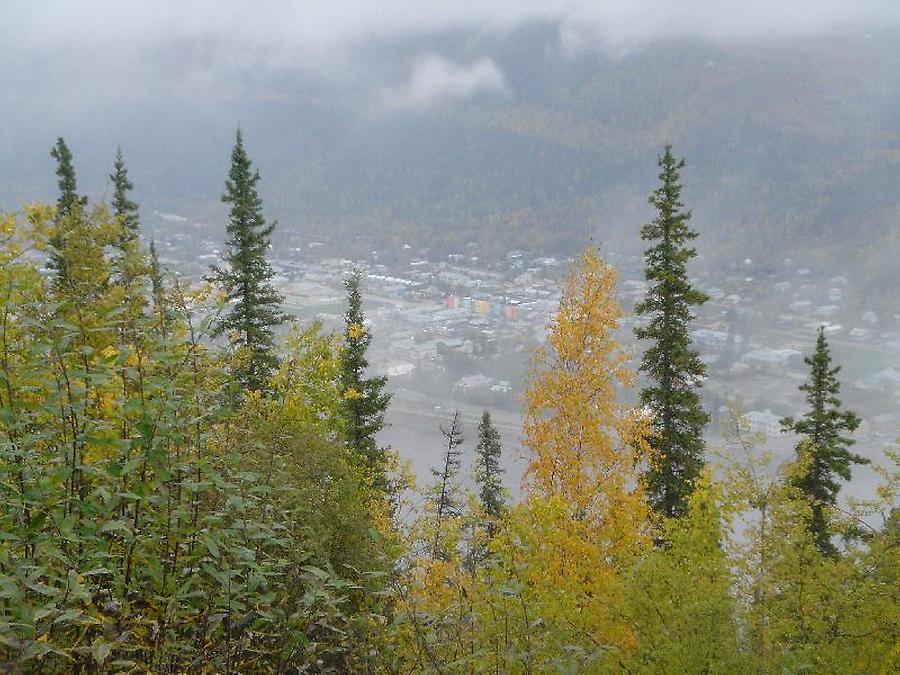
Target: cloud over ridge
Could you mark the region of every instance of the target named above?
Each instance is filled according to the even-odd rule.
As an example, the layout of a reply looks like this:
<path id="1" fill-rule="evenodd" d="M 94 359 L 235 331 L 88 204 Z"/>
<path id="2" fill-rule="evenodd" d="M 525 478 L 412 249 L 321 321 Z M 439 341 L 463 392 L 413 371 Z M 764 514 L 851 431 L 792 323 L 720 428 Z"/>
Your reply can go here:
<path id="1" fill-rule="evenodd" d="M 187 3 L 178 0 L 126 3 L 116 0 L 93 0 L 87 12 L 82 4 L 56 0 L 5 0 L 0 9 L 0 36 L 12 47 L 39 49 L 118 43 L 141 47 L 160 41 L 199 39 L 213 35 L 226 37 L 235 48 L 286 49 L 295 53 L 340 49 L 367 41 L 456 29 L 502 31 L 535 21 L 556 21 L 571 29 L 590 30 L 608 44 L 638 43 L 666 37 L 692 37 L 715 40 L 822 33 L 832 30 L 866 28 L 900 24 L 900 4 L 894 0 L 629 0 L 469 0 L 418 2 L 411 0 L 384 0 L 376 4 L 363 0 L 332 0 L 328 3 L 302 2 L 265 3 L 246 0 L 203 0 Z"/>
<path id="2" fill-rule="evenodd" d="M 778 39 L 900 27 L 900 0 L 583 0 L 381 0 L 331 0 L 327 3 L 247 0 L 154 0 L 150 1 L 92 0 L 88 6 L 64 0 L 1 0 L 0 5 L 0 90 L 7 104 L 44 116 L 61 95 L 76 109 L 87 111 L 110 105 L 140 105 L 164 100 L 214 109 L 223 99 L 284 96 L 322 86 L 323 95 L 361 109 L 426 110 L 442 103 L 488 93 L 513 93 L 500 53 L 493 53 L 490 40 L 538 23 L 557 29 L 555 50 L 566 56 L 596 52 L 616 55 L 631 52 L 660 39 L 691 39 L 718 42 L 763 39 Z M 441 38 L 456 32 L 469 47 L 461 52 L 445 49 Z"/>
<path id="3" fill-rule="evenodd" d="M 426 109 L 443 102 L 464 99 L 483 92 L 504 93 L 507 89 L 505 76 L 492 58 L 483 57 L 467 64 L 454 62 L 437 54 L 429 54 L 416 63 L 408 80 L 400 87 L 385 89 L 381 96 L 379 108 L 389 110 L 407 109 L 418 110 Z"/>

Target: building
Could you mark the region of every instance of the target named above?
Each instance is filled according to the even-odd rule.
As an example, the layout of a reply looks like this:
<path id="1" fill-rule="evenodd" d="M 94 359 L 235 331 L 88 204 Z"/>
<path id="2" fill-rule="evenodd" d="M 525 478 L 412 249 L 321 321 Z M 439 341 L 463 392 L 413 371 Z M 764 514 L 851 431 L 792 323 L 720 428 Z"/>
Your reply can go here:
<path id="1" fill-rule="evenodd" d="M 728 332 L 702 328 L 691 331 L 691 337 L 693 342 L 703 351 L 716 352 L 720 353 L 726 350 L 728 343 Z"/>
<path id="2" fill-rule="evenodd" d="M 900 389 L 900 371 L 893 367 L 888 367 L 869 375 L 858 381 L 857 386 L 861 388 L 879 390 L 887 392 Z"/>
<path id="3" fill-rule="evenodd" d="M 743 361 L 749 365 L 759 368 L 774 369 L 781 369 L 793 366 L 799 366 L 802 361 L 802 353 L 798 350 L 786 348 L 780 349 L 760 348 L 746 352 L 741 358 Z"/>
<path id="4" fill-rule="evenodd" d="M 774 436 L 782 433 L 780 418 L 767 409 L 764 411 L 749 411 L 743 417 L 747 422 L 751 431 L 755 433 L 760 433 L 769 436 Z"/>

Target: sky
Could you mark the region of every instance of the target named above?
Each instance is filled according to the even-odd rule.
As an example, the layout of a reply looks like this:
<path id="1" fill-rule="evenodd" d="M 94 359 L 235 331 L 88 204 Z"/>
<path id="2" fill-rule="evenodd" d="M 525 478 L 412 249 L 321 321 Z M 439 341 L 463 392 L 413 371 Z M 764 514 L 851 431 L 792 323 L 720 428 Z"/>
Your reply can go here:
<path id="1" fill-rule="evenodd" d="M 63 135 L 78 158 L 79 174 L 91 195 L 102 196 L 109 159 L 121 143 L 137 182 L 161 196 L 175 186 L 186 194 L 206 194 L 219 172 L 219 161 L 237 126 L 243 123 L 256 158 L 286 178 L 310 156 L 331 157 L 344 184 L 367 153 L 397 169 L 396 182 L 409 163 L 401 145 L 410 145 L 396 127 L 423 129 L 449 110 L 485 104 L 516 108 L 536 89 L 552 86 L 555 74 L 603 68 L 609 61 L 637 58 L 664 41 L 720 47 L 739 46 L 745 55 L 769 45 L 842 34 L 891 36 L 900 26 L 900 0 L 304 0 L 300 2 L 253 0 L 0 0 L 0 202 L 11 204 L 41 197 L 54 188 L 47 149 Z M 334 190 L 327 167 L 312 166 L 304 176 Z M 497 151 L 475 146 L 471 161 L 494 161 Z M 463 157 L 450 135 L 436 148 Z"/>
<path id="2" fill-rule="evenodd" d="M 287 74 L 301 74 L 327 91 L 354 91 L 368 109 L 384 112 L 427 109 L 443 102 L 486 92 L 509 95 L 505 74 L 489 52 L 490 41 L 478 37 L 500 36 L 537 21 L 556 25 L 559 53 L 571 57 L 598 50 L 606 55 L 629 54 L 659 39 L 693 39 L 717 42 L 789 39 L 838 31 L 867 31 L 900 25 L 900 3 L 896 0 L 600 0 L 456 0 L 450 1 L 344 0 L 289 2 L 230 0 L 187 2 L 180 0 L 125 2 L 118 0 L 59 1 L 3 0 L 0 4 L 0 94 L 8 104 L 28 105 L 49 96 L 69 96 L 76 112 L 109 102 L 139 101 L 156 96 L 222 97 L 250 90 L 272 90 L 272 82 Z M 453 30 L 469 33 L 473 44 L 465 58 L 444 54 L 427 39 Z M 411 39 L 416 47 L 382 64 L 391 42 Z"/>

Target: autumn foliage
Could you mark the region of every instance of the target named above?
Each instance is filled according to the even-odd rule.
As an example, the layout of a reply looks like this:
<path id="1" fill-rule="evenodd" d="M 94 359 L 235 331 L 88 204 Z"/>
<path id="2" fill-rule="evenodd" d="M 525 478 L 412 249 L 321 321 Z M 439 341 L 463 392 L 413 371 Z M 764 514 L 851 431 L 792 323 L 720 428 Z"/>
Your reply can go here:
<path id="1" fill-rule="evenodd" d="M 239 340 L 217 340 L 228 295 L 210 284 L 189 285 L 142 245 L 123 165 L 119 168 L 120 210 L 89 206 L 76 194 L 71 155 L 60 140 L 61 208 L 29 206 L 20 214 L 0 215 L 0 671 L 14 673 L 891 673 L 900 670 L 900 452 L 887 451 L 895 467 L 875 466 L 880 485 L 869 500 L 838 502 L 836 480 L 823 500 L 808 489 L 810 472 L 835 452 L 810 432 L 792 460 L 777 464 L 737 409 L 732 411 L 721 449 L 710 448 L 676 512 L 667 515 L 651 508 L 660 464 L 654 464 L 654 406 L 637 408 L 632 355 L 618 341 L 625 316 L 616 298 L 616 272 L 589 246 L 571 265 L 545 343 L 535 351 L 523 401 L 523 440 L 530 459 L 518 490 L 504 491 L 501 436 L 486 411 L 475 434 L 458 411 L 442 424 L 441 458 L 428 485 L 417 486 L 397 454 L 377 442 L 389 401 L 385 378 L 371 376 L 365 354 L 372 336 L 364 320 L 360 276 L 351 277 L 344 333 L 330 333 L 318 322 L 265 331 L 265 367 L 248 367 L 259 354 Z M 830 361 L 822 358 L 823 391 L 837 392 Z M 463 475 L 464 455 L 478 455 L 472 480 Z M 850 443 L 836 432 L 826 437 L 839 451 Z M 833 398 L 822 416 L 834 421 L 838 402 Z M 840 432 L 856 429 L 848 416 Z"/>

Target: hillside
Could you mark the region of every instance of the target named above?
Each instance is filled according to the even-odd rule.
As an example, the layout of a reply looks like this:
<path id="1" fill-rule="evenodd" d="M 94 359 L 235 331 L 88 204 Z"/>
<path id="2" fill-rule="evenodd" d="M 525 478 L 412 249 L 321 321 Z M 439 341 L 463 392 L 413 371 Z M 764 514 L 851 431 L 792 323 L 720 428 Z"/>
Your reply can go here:
<path id="1" fill-rule="evenodd" d="M 789 244 L 805 262 L 865 278 L 860 287 L 870 300 L 884 299 L 894 252 L 900 247 L 900 80 L 900 40 L 892 33 L 723 46 L 699 42 L 662 43 L 616 57 L 586 51 L 574 56 L 560 52 L 556 27 L 539 24 L 498 38 L 451 32 L 428 44 L 462 63 L 488 52 L 505 76 L 504 90 L 424 109 L 381 110 L 348 82 L 326 85 L 299 70 L 271 73 L 210 101 L 185 91 L 141 102 L 116 98 L 85 119 L 71 120 L 61 111 L 28 109 L 0 125 L 5 157 L 0 166 L 0 202 L 8 207 L 29 200 L 47 199 L 53 192 L 52 165 L 46 153 L 57 133 L 71 137 L 84 187 L 99 197 L 116 143 L 124 144 L 144 209 L 175 210 L 199 222 L 220 223 L 219 193 L 229 135 L 240 121 L 261 168 L 267 209 L 281 222 L 281 233 L 303 232 L 350 255 L 409 243 L 446 252 L 476 240 L 487 256 L 500 256 L 512 247 L 570 253 L 589 236 L 626 252 L 637 250 L 636 230 L 649 214 L 645 199 L 654 182 L 654 156 L 667 140 L 688 159 L 686 196 L 704 240 L 701 253 L 708 264 L 726 264 L 739 257 L 768 257 Z M 380 47 L 378 62 L 400 64 L 424 47 L 414 41 Z"/>

